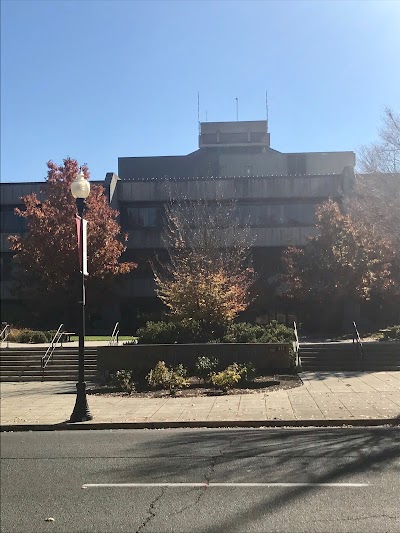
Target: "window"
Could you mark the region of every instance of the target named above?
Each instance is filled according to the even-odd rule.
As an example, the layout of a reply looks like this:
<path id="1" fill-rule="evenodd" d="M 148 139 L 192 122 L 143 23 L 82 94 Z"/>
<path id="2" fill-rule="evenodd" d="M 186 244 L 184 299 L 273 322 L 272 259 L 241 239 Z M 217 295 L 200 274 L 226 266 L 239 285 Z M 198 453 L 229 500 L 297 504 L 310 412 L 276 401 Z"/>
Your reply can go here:
<path id="1" fill-rule="evenodd" d="M 24 233 L 27 229 L 27 223 L 25 218 L 19 216 L 14 213 L 14 208 L 10 208 L 1 211 L 1 232 L 6 233 Z"/>
<path id="2" fill-rule="evenodd" d="M 9 281 L 12 279 L 13 263 L 13 254 L 9 253 L 2 253 L 1 256 L 0 261 L 0 265 L 1 279 L 4 281 Z"/>
<path id="3" fill-rule="evenodd" d="M 290 225 L 313 225 L 315 222 L 315 206 L 312 204 L 294 204 L 290 205 L 284 205 L 284 216 L 285 224 Z"/>
<path id="4" fill-rule="evenodd" d="M 123 213 L 123 225 L 126 229 L 145 228 L 157 228 L 161 226 L 161 219 L 160 208 L 156 207 L 126 207 Z"/>
<path id="5" fill-rule="evenodd" d="M 239 219 L 241 224 L 257 227 L 272 227 L 286 225 L 286 226 L 309 225 L 315 224 L 315 205 L 311 204 L 269 204 L 265 205 L 253 204 L 240 204 L 238 208 Z"/>

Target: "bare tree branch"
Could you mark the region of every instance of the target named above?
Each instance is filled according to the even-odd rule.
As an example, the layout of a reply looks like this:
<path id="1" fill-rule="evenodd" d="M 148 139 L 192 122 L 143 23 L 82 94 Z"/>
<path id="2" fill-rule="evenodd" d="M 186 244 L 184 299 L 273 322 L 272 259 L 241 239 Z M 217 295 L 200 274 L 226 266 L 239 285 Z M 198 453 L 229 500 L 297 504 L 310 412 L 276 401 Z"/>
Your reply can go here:
<path id="1" fill-rule="evenodd" d="M 164 245 L 168 251 L 169 263 L 156 262 L 152 265 L 156 284 L 156 290 L 159 297 L 170 310 L 170 314 L 179 318 L 190 318 L 203 319 L 220 323 L 231 320 L 241 311 L 246 309 L 251 300 L 249 292 L 254 280 L 254 273 L 252 269 L 249 226 L 238 219 L 236 212 L 236 205 L 234 201 L 195 201 L 184 199 L 172 200 L 166 208 L 165 219 Z"/>
<path id="2" fill-rule="evenodd" d="M 375 173 L 394 173 L 399 172 L 400 168 L 400 115 L 387 107 L 384 109 L 383 121 L 383 125 L 379 131 L 379 140 L 369 145 L 362 146 L 358 155 L 358 161 L 357 165 L 360 173 L 364 173 L 368 174 Z"/>

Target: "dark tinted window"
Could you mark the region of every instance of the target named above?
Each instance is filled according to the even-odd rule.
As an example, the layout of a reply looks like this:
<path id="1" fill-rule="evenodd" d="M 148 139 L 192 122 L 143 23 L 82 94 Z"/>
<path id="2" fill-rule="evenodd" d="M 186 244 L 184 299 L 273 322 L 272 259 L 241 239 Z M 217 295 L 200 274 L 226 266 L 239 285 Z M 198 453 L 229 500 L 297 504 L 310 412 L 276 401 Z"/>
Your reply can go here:
<path id="1" fill-rule="evenodd" d="M 19 216 L 14 213 L 14 209 L 1 210 L 1 232 L 6 233 L 24 233 L 27 229 L 27 223 L 25 218 Z"/>

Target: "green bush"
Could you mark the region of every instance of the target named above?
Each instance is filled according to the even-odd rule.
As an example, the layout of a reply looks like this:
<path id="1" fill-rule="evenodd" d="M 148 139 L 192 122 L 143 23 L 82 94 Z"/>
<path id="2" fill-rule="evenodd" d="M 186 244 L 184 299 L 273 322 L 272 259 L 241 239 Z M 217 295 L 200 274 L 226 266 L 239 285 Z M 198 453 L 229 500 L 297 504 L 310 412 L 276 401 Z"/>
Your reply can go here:
<path id="1" fill-rule="evenodd" d="M 199 356 L 196 362 L 196 375 L 205 382 L 209 379 L 211 373 L 216 369 L 218 365 L 218 361 L 215 357 Z"/>
<path id="2" fill-rule="evenodd" d="M 55 330 L 50 330 L 46 332 L 45 331 L 47 338 L 48 342 L 51 342 L 55 335 L 57 331 Z"/>
<path id="3" fill-rule="evenodd" d="M 265 334 L 260 342 L 275 343 L 292 343 L 295 339 L 294 333 L 293 329 L 277 322 L 275 319 L 268 324 L 264 326 L 265 330 Z"/>
<path id="4" fill-rule="evenodd" d="M 43 331 L 32 331 L 30 341 L 27 342 L 34 343 L 45 343 L 49 342 L 49 337 L 47 333 Z"/>
<path id="5" fill-rule="evenodd" d="M 149 373 L 146 378 L 150 387 L 155 388 L 161 388 L 166 387 L 169 381 L 170 370 L 164 361 L 158 361 L 154 368 Z"/>
<path id="6" fill-rule="evenodd" d="M 45 343 L 50 342 L 51 338 L 51 332 L 31 330 L 32 329 L 12 329 L 8 338 L 9 342 L 26 343 Z"/>
<path id="7" fill-rule="evenodd" d="M 228 343 L 251 343 L 262 342 L 258 339 L 260 339 L 264 336 L 265 332 L 265 328 L 260 325 L 254 325 L 247 323 L 233 323 L 228 326 L 224 335 L 222 341 Z"/>
<path id="8" fill-rule="evenodd" d="M 185 368 L 183 364 L 178 364 L 173 371 L 178 375 L 182 377 L 186 377 L 187 373 L 187 369 Z"/>
<path id="9" fill-rule="evenodd" d="M 139 344 L 166 344 L 207 343 L 216 343 L 220 342 L 231 343 L 267 343 L 292 342 L 294 338 L 293 330 L 275 321 L 265 325 L 254 325 L 247 323 L 232 323 L 228 325 L 223 325 L 209 324 L 203 321 L 184 319 L 180 321 L 173 321 L 147 322 L 145 326 L 137 330 L 138 340 Z"/>
<path id="10" fill-rule="evenodd" d="M 381 340 L 390 341 L 400 341 L 400 325 L 396 325 L 389 328 L 387 328 L 387 330 L 383 332 L 383 339 Z"/>
<path id="11" fill-rule="evenodd" d="M 169 368 L 164 361 L 159 361 L 154 368 L 148 373 L 147 379 L 149 386 L 153 388 L 165 388 L 169 390 L 171 394 L 175 394 L 176 391 L 189 386 L 189 380 L 186 379 L 187 372 L 184 366 L 181 364 L 174 368 Z"/>
<path id="12" fill-rule="evenodd" d="M 138 329 L 136 334 L 138 337 L 138 344 L 175 344 L 206 343 L 220 338 L 224 331 L 224 327 L 220 325 L 210 324 L 204 321 L 188 319 L 184 319 L 179 321 L 171 321 L 147 322 L 145 326 Z"/>
<path id="13" fill-rule="evenodd" d="M 253 381 L 256 375 L 256 369 L 254 365 L 250 362 L 244 364 L 238 365 L 240 374 L 241 374 L 241 380 L 245 382 L 248 382 Z"/>
<path id="14" fill-rule="evenodd" d="M 235 363 L 231 364 L 224 370 L 217 373 L 211 373 L 210 380 L 214 387 L 218 388 L 225 392 L 229 389 L 235 386 L 242 378 L 242 373 L 240 367 Z"/>
<path id="15" fill-rule="evenodd" d="M 31 341 L 32 331 L 27 329 L 24 329 L 20 330 L 12 331 L 9 337 L 9 340 L 12 341 L 22 343 L 30 343 Z"/>
<path id="16" fill-rule="evenodd" d="M 169 390 L 172 395 L 178 390 L 189 387 L 190 381 L 186 379 L 186 375 L 187 371 L 181 363 L 174 369 L 170 369 L 169 379 L 168 386 Z"/>
<path id="17" fill-rule="evenodd" d="M 135 386 L 132 377 L 132 372 L 124 370 L 117 370 L 111 377 L 111 383 L 115 386 L 120 390 L 129 394 L 131 394 L 135 390 Z"/>
<path id="18" fill-rule="evenodd" d="M 228 343 L 282 343 L 280 342 L 291 343 L 294 339 L 294 333 L 292 329 L 276 321 L 272 321 L 266 325 L 254 325 L 247 323 L 239 323 L 231 324 L 227 327 L 225 335 L 223 337 L 222 341 Z"/>
<path id="19" fill-rule="evenodd" d="M 137 334 L 139 344 L 172 344 L 177 343 L 181 344 L 186 343 L 200 342 L 201 330 L 199 321 L 185 320 L 178 322 L 166 322 L 162 321 L 158 322 L 147 322 L 145 326 L 138 329 Z"/>

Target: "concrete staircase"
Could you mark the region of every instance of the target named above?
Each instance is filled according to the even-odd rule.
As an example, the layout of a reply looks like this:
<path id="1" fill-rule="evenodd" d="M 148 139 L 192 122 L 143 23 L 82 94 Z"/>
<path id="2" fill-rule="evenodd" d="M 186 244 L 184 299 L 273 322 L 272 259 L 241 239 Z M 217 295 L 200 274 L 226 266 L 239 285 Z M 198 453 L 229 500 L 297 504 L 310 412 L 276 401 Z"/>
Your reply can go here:
<path id="1" fill-rule="evenodd" d="M 396 342 L 367 342 L 363 343 L 364 358 L 357 353 L 356 348 L 352 343 L 338 342 L 329 342 L 325 343 L 314 343 L 304 344 L 300 343 L 300 354 L 303 371 L 337 371 L 368 370 L 372 371 L 387 370 L 400 370 L 400 343 Z"/>
<path id="2" fill-rule="evenodd" d="M 46 348 L 39 348 L 35 347 L 29 348 L 14 348 L 2 348 L 0 351 L 0 381 L 42 381 L 41 357 L 45 354 Z M 53 360 L 48 363 L 44 372 L 43 380 L 48 381 L 77 381 L 78 377 L 78 348 L 74 347 L 57 347 L 54 352 L 53 356 Z M 94 380 L 96 373 L 97 348 L 89 347 L 85 347 L 85 380 L 89 381 Z"/>

